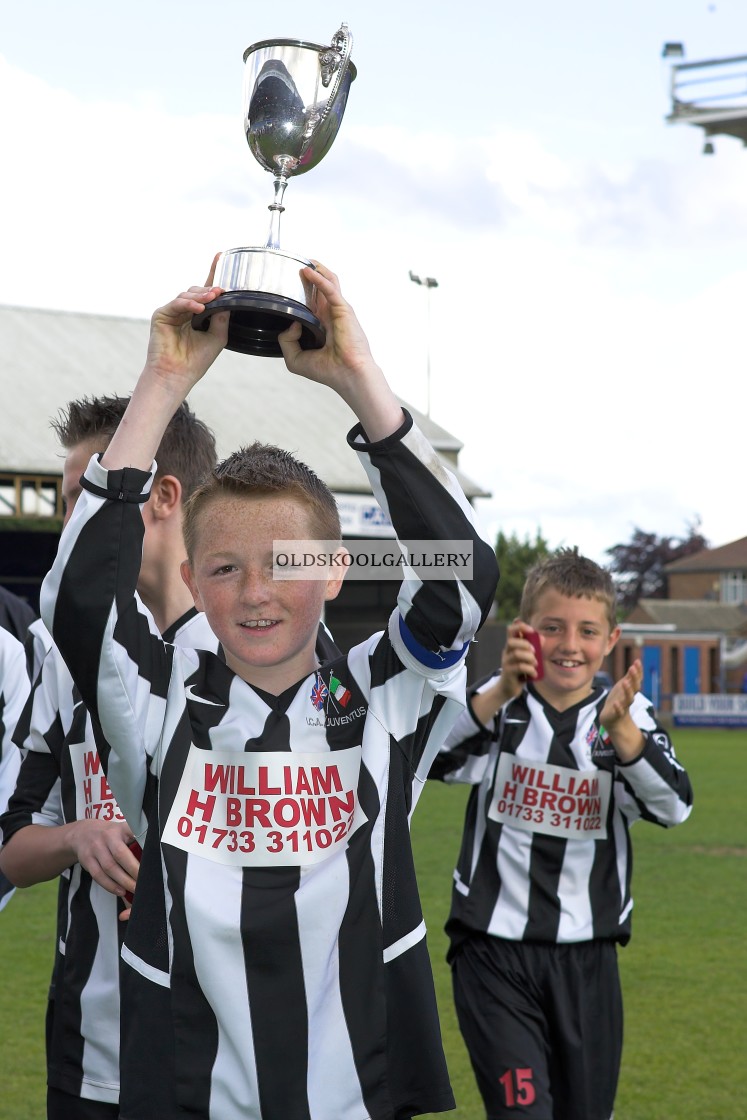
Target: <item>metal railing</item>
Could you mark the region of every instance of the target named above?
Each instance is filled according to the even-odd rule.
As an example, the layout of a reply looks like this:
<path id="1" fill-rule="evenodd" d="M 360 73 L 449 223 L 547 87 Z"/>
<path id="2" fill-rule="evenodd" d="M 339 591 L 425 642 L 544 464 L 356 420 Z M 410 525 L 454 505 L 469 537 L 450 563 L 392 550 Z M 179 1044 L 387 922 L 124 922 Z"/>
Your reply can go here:
<path id="1" fill-rule="evenodd" d="M 731 111 L 747 111 L 747 55 L 675 64 L 671 69 L 671 84 L 672 118 L 683 117 L 689 119 L 708 113 L 725 114 Z"/>

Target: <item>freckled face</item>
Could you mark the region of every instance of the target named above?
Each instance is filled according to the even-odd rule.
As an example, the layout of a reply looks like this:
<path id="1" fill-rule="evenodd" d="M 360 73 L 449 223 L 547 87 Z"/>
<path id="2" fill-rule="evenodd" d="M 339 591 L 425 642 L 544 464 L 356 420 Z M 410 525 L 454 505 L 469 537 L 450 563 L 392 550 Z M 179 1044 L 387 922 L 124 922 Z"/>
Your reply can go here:
<path id="1" fill-rule="evenodd" d="M 610 631 L 606 606 L 601 600 L 585 597 L 568 597 L 549 587 L 538 599 L 535 611 L 528 622 L 541 636 L 545 677 L 535 685 L 538 692 L 558 710 L 566 710 L 590 694 L 593 678 L 616 643 L 620 633 L 619 628 Z"/>
<path id="2" fill-rule="evenodd" d="M 277 580 L 273 578 L 273 541 L 294 539 L 307 540 L 316 537 L 307 508 L 295 498 L 276 496 L 243 497 L 223 496 L 213 499 L 199 514 L 193 563 L 184 562 L 182 572 L 199 609 L 204 611 L 214 633 L 224 647 L 227 663 L 240 677 L 276 695 L 312 671 L 316 664 L 314 652 L 318 625 L 325 601 L 338 595 L 342 580 Z"/>

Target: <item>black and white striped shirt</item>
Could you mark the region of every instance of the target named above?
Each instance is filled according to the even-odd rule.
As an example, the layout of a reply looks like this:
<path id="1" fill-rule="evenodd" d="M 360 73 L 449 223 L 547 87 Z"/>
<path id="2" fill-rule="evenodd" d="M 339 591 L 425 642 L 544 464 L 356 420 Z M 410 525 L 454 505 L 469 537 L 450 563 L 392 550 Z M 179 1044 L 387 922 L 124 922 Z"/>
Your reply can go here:
<path id="1" fill-rule="evenodd" d="M 126 925 L 117 918 L 124 905 L 117 897 L 98 885 L 78 863 L 60 875 L 56 954 L 51 986 L 47 1036 L 47 1084 L 72 1095 L 112 1103 L 119 1100 L 120 949 Z M 7 812 L 0 819 L 6 841 L 27 825 L 56 826 L 86 818 L 108 821 L 124 819 L 106 779 L 86 709 L 58 650 L 51 646 L 13 736 L 24 757 Z M 192 609 L 165 632 L 164 639 L 179 645 L 217 650 L 217 642 L 203 615 Z"/>
<path id="2" fill-rule="evenodd" d="M 557 712 L 528 684 L 520 696 L 506 704 L 489 728 L 482 725 L 470 708 L 460 715 L 430 776 L 473 785 L 467 808 L 461 850 L 456 870 L 447 930 L 454 946 L 473 931 L 513 940 L 540 942 L 577 942 L 600 938 L 626 943 L 630 936 L 633 901 L 631 894 L 632 851 L 628 827 L 639 818 L 667 827 L 683 822 L 691 811 L 692 789 L 666 731 L 657 724 L 650 701 L 637 693 L 630 716 L 646 735 L 643 753 L 631 763 L 620 763 L 599 721 L 607 692 L 599 688 L 567 711 Z M 472 690 L 476 693 L 496 683 L 495 675 Z"/>
<path id="3" fill-rule="evenodd" d="M 136 831 L 147 830 L 138 888 L 124 948 L 124 959 L 145 981 L 169 985 L 175 1048 L 177 1115 L 232 1120 L 387 1120 L 454 1107 L 444 1062 L 409 836 L 409 819 L 435 754 L 465 701 L 463 654 L 492 603 L 497 573 L 494 552 L 475 527 L 473 512 L 456 482 L 409 419 L 397 434 L 371 445 L 358 427 L 349 438 L 400 538 L 469 540 L 475 549 L 472 580 L 405 581 L 388 628 L 274 698 L 250 686 L 213 655 L 145 642 L 133 593 L 143 527 L 137 506 L 126 500 L 148 484 L 144 471 L 106 472 L 93 460 L 86 475 L 94 491 L 80 498 L 41 596 L 45 615 L 111 751 L 106 762 L 109 781 Z M 139 1070 L 144 1083 L 158 1083 L 160 1070 L 148 1067 L 148 1024 L 143 1023 Z M 122 1120 L 147 1117 L 147 1107 L 127 1113 L 124 1066 Z M 161 904 L 168 914 L 167 940 L 159 939 Z"/>
<path id="4" fill-rule="evenodd" d="M 4 811 L 14 787 L 20 765 L 20 755 L 13 743 L 12 736 L 29 692 L 30 684 L 24 647 L 8 630 L 0 627 L 0 814 Z M 0 872 L 0 911 L 8 903 L 14 888 Z M 2 824 L 0 819 L 0 843 L 3 837 Z"/>

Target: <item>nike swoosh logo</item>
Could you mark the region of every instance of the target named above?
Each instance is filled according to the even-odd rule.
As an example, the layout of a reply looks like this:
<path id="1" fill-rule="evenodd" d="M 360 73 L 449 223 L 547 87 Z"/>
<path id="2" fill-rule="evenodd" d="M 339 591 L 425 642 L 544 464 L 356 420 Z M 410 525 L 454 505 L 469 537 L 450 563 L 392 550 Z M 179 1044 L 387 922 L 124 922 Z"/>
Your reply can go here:
<path id="1" fill-rule="evenodd" d="M 225 704 L 212 701 L 197 695 L 193 691 L 195 685 L 189 685 L 185 690 L 185 694 L 187 699 L 211 706 L 225 707 Z"/>

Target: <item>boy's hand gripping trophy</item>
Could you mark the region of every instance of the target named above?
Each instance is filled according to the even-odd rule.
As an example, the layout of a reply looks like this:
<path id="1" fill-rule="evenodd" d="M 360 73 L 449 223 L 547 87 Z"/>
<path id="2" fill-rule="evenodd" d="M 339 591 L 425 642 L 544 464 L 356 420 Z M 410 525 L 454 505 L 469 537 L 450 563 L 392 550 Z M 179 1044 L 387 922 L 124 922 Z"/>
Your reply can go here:
<path id="1" fill-rule="evenodd" d="M 214 312 L 230 310 L 227 348 L 244 353 L 281 357 L 276 336 L 295 320 L 302 322 L 301 346 L 307 350 L 323 346 L 326 331 L 314 313 L 316 291 L 302 282 L 298 271 L 312 262 L 279 250 L 279 224 L 284 192 L 289 178 L 314 168 L 332 145 L 344 113 L 350 86 L 357 72 L 350 59 L 353 39 L 344 23 L 333 37 L 330 47 L 289 39 L 258 42 L 245 50 L 244 121 L 247 142 L 256 160 L 275 177 L 269 235 L 265 247 L 242 247 L 223 252 L 218 259 L 213 283 L 225 291 L 192 321 L 195 329 L 206 330 Z"/>

